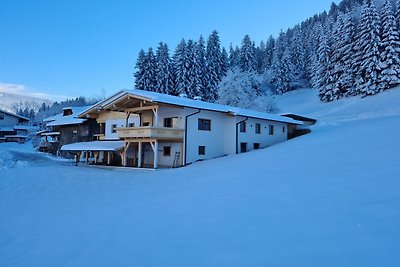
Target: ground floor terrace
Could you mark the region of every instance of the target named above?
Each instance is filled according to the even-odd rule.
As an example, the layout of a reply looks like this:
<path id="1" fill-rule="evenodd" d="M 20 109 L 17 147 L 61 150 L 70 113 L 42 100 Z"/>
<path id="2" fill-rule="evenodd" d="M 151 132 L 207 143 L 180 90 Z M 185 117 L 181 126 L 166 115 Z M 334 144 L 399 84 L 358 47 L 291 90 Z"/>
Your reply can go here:
<path id="1" fill-rule="evenodd" d="M 164 168 L 179 167 L 184 165 L 183 158 L 184 145 L 182 140 L 152 139 L 132 139 L 105 141 L 82 142 L 65 145 L 60 150 L 67 151 L 74 155 L 76 163 L 83 161 L 89 164 L 102 165 L 147 168 Z"/>

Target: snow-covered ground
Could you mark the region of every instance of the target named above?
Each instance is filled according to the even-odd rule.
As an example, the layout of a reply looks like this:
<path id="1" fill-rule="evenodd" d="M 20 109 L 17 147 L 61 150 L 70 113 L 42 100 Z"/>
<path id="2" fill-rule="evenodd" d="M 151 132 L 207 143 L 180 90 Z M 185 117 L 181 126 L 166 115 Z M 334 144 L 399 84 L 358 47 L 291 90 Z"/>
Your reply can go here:
<path id="1" fill-rule="evenodd" d="M 19 149 L 16 145 L 0 144 L 0 157 L 5 163 L 9 157 L 27 163 L 0 169 L 0 266 L 400 266 L 400 120 L 399 89 L 389 91 L 375 97 L 346 99 L 335 103 L 321 104 L 312 95 L 312 90 L 305 90 L 278 97 L 278 105 L 283 112 L 297 112 L 320 119 L 312 133 L 259 151 L 200 162 L 184 168 L 152 171 L 125 169 L 98 169 L 50 159 L 32 151 L 25 145 Z M 39 160 L 32 162 L 29 156 Z"/>

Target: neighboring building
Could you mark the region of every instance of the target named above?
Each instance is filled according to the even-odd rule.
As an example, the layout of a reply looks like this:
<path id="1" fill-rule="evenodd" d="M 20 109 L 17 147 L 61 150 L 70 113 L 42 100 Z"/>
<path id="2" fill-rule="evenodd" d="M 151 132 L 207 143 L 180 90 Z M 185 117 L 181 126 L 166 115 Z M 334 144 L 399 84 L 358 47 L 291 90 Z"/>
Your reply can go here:
<path id="1" fill-rule="evenodd" d="M 27 136 L 27 131 L 21 131 L 22 125 L 26 123 L 30 120 L 29 119 L 9 112 L 2 110 L 0 110 L 0 142 L 10 142 L 14 141 L 19 142 L 24 142 Z"/>
<path id="2" fill-rule="evenodd" d="M 288 117 L 298 121 L 300 121 L 304 124 L 302 126 L 290 127 L 289 126 L 288 133 L 288 137 L 289 139 L 297 137 L 311 132 L 311 131 L 308 126 L 314 125 L 317 121 L 316 119 L 311 118 L 292 113 L 283 113 L 285 114 L 281 114 L 281 116 Z"/>
<path id="3" fill-rule="evenodd" d="M 88 108 L 87 106 L 85 107 L 68 107 L 63 109 L 63 112 L 54 116 L 44 119 L 46 129 L 37 133 L 37 134 L 41 136 L 41 140 L 39 146 L 40 151 L 51 153 L 55 155 L 61 154 L 59 148 L 66 144 L 81 142 L 92 141 L 94 140 L 94 136 L 97 132 L 97 125 L 96 121 L 88 119 L 84 119 L 77 117 L 80 113 Z M 66 157 L 71 157 L 69 153 L 65 152 L 60 155 Z"/>
<path id="4" fill-rule="evenodd" d="M 98 137 L 99 141 L 93 142 L 78 143 L 62 146 L 62 150 L 76 153 L 78 159 L 84 152 L 87 159 L 94 158 L 95 162 L 127 166 L 154 168 L 184 166 L 199 160 L 214 158 L 264 148 L 288 139 L 288 128 L 303 124 L 303 123 L 287 117 L 195 100 L 139 90 L 131 90 L 129 91 L 122 91 L 82 112 L 79 117 L 83 119 L 95 119 L 99 125 L 100 131 Z"/>

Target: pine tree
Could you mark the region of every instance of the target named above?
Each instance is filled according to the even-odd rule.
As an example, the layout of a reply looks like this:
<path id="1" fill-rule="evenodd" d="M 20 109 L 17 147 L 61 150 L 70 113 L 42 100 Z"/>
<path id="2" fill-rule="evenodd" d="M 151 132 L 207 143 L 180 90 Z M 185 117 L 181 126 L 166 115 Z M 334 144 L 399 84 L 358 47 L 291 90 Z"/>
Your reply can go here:
<path id="1" fill-rule="evenodd" d="M 249 35 L 245 35 L 243 39 L 242 44 L 240 51 L 240 58 L 239 62 L 241 70 L 244 71 L 254 71 L 257 69 L 256 64 L 255 49 Z"/>
<path id="2" fill-rule="evenodd" d="M 207 43 L 206 55 L 207 75 L 207 95 L 203 96 L 206 98 L 204 100 L 212 102 L 216 101 L 218 96 L 217 89 L 218 85 L 221 80 L 223 76 L 222 61 L 222 57 L 219 37 L 217 31 L 213 31 L 209 37 Z"/>
<path id="3" fill-rule="evenodd" d="M 291 90 L 291 88 L 290 84 L 293 78 L 292 75 L 291 63 L 290 58 L 290 53 L 288 49 L 284 54 L 283 54 L 281 59 L 277 60 L 274 62 L 273 71 L 273 79 L 276 93 L 281 94 L 287 92 Z"/>
<path id="4" fill-rule="evenodd" d="M 264 60 L 263 67 L 264 65 L 264 70 L 267 70 L 271 68 L 272 64 L 273 53 L 275 45 L 275 40 L 273 36 L 271 35 L 268 39 L 265 46 Z"/>
<path id="5" fill-rule="evenodd" d="M 144 73 L 144 66 L 146 58 L 145 52 L 142 48 L 140 51 L 137 59 L 135 69 L 136 67 L 136 72 L 134 73 L 135 81 L 135 86 L 136 88 L 141 90 L 145 90 Z"/>
<path id="6" fill-rule="evenodd" d="M 395 13 L 397 24 L 397 29 L 400 29 L 400 0 L 397 0 L 396 5 L 396 15 Z"/>
<path id="7" fill-rule="evenodd" d="M 356 45 L 357 53 L 355 60 L 356 60 L 355 66 L 358 67 L 356 85 L 356 93 L 367 95 L 371 95 L 380 91 L 379 79 L 380 72 L 379 65 L 380 57 L 379 53 L 380 37 L 380 19 L 375 7 L 371 0 L 367 0 L 365 4 L 363 5 L 361 17 L 359 25 L 358 36 Z"/>
<path id="8" fill-rule="evenodd" d="M 196 58 L 199 66 L 198 73 L 200 77 L 201 82 L 199 90 L 200 90 L 199 95 L 203 100 L 207 94 L 207 72 L 205 54 L 205 44 L 203 36 L 200 36 L 199 40 L 196 47 Z"/>
<path id="9" fill-rule="evenodd" d="M 261 41 L 259 46 L 257 48 L 256 46 L 255 53 L 256 65 L 256 69 L 259 74 L 262 74 L 265 70 L 265 63 L 266 47 L 264 42 L 262 41 Z"/>
<path id="10" fill-rule="evenodd" d="M 339 13 L 340 22 L 338 35 L 335 39 L 335 43 L 337 44 L 336 50 L 338 55 L 339 76 L 337 79 L 337 86 L 340 90 L 340 96 L 345 95 L 343 96 L 353 95 L 354 85 L 355 70 L 352 61 L 352 57 L 355 53 L 354 49 L 355 35 L 355 27 L 352 20 L 351 15 L 349 11 L 345 13 Z"/>
<path id="11" fill-rule="evenodd" d="M 145 61 L 143 66 L 144 72 L 143 78 L 144 80 L 144 90 L 151 91 L 156 91 L 156 60 L 155 56 L 151 47 L 150 47 L 145 57 Z"/>
<path id="12" fill-rule="evenodd" d="M 173 92 L 174 95 L 185 94 L 187 94 L 187 89 L 189 86 L 190 81 L 188 79 L 188 71 L 189 65 L 186 41 L 183 38 L 176 48 L 173 58 L 173 63 L 175 71 L 175 92 Z"/>
<path id="13" fill-rule="evenodd" d="M 229 59 L 228 54 L 225 48 L 223 46 L 221 54 L 222 65 L 221 63 L 221 69 L 222 77 L 226 76 L 229 66 Z"/>
<path id="14" fill-rule="evenodd" d="M 169 50 L 167 44 L 160 42 L 156 54 L 156 91 L 160 93 L 169 94 L 173 91 L 174 84 L 173 79 L 173 72 L 171 60 L 169 54 Z"/>
<path id="15" fill-rule="evenodd" d="M 193 98 L 197 96 L 201 96 L 201 87 L 202 83 L 201 78 L 201 69 L 199 64 L 198 59 L 196 56 L 197 45 L 193 40 L 189 39 L 186 46 L 187 54 L 187 59 L 186 78 L 188 82 L 186 89 L 185 87 L 185 92 L 189 98 Z"/>
<path id="16" fill-rule="evenodd" d="M 400 38 L 395 19 L 392 9 L 391 1 L 387 0 L 382 10 L 382 20 L 383 24 L 382 33 L 381 50 L 382 52 L 380 56 L 381 63 L 380 67 L 381 71 L 381 75 L 380 79 L 381 83 L 381 87 L 383 90 L 400 84 Z"/>
<path id="17" fill-rule="evenodd" d="M 236 46 L 234 49 L 231 43 L 230 45 L 229 54 L 229 68 L 233 69 L 235 67 L 239 67 L 240 49 Z"/>
<path id="18" fill-rule="evenodd" d="M 291 39 L 291 55 L 290 55 L 293 68 L 294 75 L 299 79 L 303 79 L 305 76 L 305 50 L 301 34 L 300 28 L 301 27 L 297 26 L 294 29 L 294 33 Z"/>
<path id="19" fill-rule="evenodd" d="M 318 52 L 318 62 L 316 72 L 316 85 L 319 91 L 319 95 L 321 100 L 326 102 L 332 100 L 332 94 L 331 81 L 332 73 L 331 52 L 331 48 L 329 44 L 330 43 L 328 37 L 330 34 L 329 32 L 325 32 L 320 36 L 318 49 L 317 54 Z"/>
<path id="20" fill-rule="evenodd" d="M 347 74 L 343 60 L 350 55 L 345 54 L 343 49 L 348 45 L 348 41 L 344 35 L 345 31 L 344 27 L 345 25 L 343 13 L 339 13 L 337 17 L 337 21 L 333 24 L 332 33 L 332 37 L 333 41 L 331 45 L 331 58 L 330 62 L 332 67 L 332 71 L 331 75 L 330 80 L 331 85 L 328 85 L 328 88 L 332 88 L 330 95 L 330 101 L 336 100 L 344 96 L 346 92 L 342 83 L 343 78 Z"/>

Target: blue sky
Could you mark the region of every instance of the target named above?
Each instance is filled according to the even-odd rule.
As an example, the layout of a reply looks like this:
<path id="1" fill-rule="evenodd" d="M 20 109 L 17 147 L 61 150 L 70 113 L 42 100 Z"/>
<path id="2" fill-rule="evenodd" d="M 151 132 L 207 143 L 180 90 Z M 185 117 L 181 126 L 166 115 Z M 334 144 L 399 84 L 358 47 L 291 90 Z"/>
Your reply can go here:
<path id="1" fill-rule="evenodd" d="M 329 9 L 332 0 L 317 0 L 301 1 L 291 0 L 271 1 L 267 0 L 227 1 L 208 0 L 196 1 L 163 1 L 159 0 L 147 1 L 142 0 L 126 1 L 92 1 L 86 0 L 52 1 L 0 0 L 0 31 L 1 35 L 0 50 L 0 90 L 12 90 L 29 93 L 35 92 L 50 95 L 56 100 L 63 96 L 73 97 L 82 95 L 88 97 L 109 95 L 118 90 L 132 88 L 134 83 L 133 75 L 136 58 L 140 48 L 157 47 L 159 41 L 166 42 L 172 52 L 183 37 L 197 39 L 201 34 L 206 38 L 215 28 L 219 33 L 222 45 L 228 47 L 230 43 L 239 45 L 244 35 L 248 34 L 257 42 L 267 39 L 270 34 L 277 36 L 280 30 L 293 26 L 316 13 Z"/>

